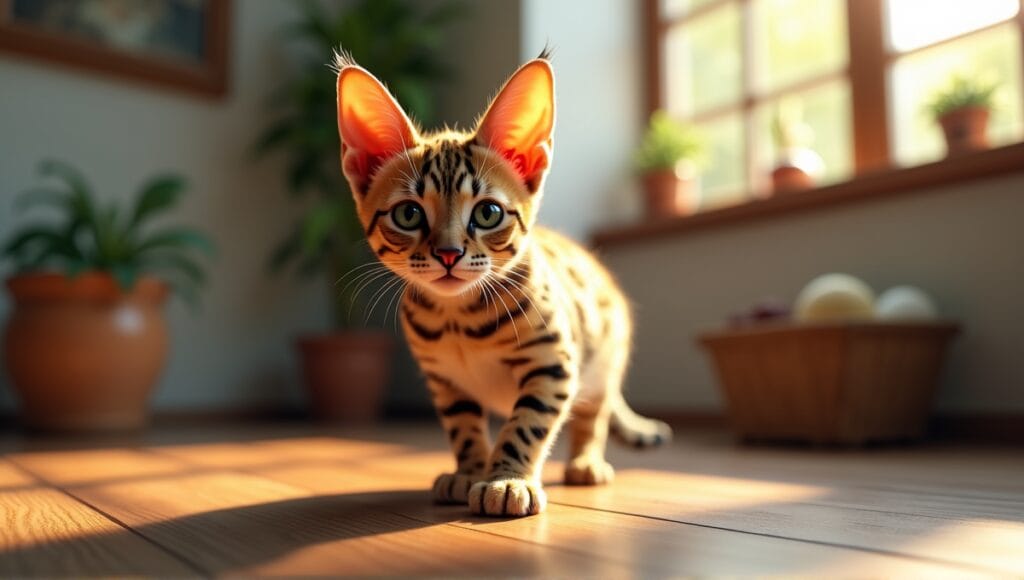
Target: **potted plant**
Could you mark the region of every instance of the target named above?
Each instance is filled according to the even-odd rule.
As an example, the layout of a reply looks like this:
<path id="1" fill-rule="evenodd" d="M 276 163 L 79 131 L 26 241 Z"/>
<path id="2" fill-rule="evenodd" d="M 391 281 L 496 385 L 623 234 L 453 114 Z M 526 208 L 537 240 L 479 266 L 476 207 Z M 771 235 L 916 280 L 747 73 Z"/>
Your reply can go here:
<path id="1" fill-rule="evenodd" d="M 783 193 L 808 189 L 814 186 L 824 171 L 824 162 L 820 155 L 810 148 L 814 136 L 813 129 L 802 120 L 802 108 L 797 101 L 784 101 L 779 104 L 772 121 L 772 133 L 778 152 L 776 163 L 772 173 L 772 193 Z"/>
<path id="2" fill-rule="evenodd" d="M 702 142 L 693 128 L 675 120 L 665 111 L 657 111 L 652 114 L 644 138 L 635 154 L 635 165 L 642 177 L 645 195 L 646 216 L 653 219 L 693 213 L 697 208 L 697 163 L 703 151 Z"/>
<path id="3" fill-rule="evenodd" d="M 448 69 L 436 57 L 445 26 L 460 12 L 460 5 L 444 2 L 425 12 L 420 4 L 405 0 L 360 0 L 333 11 L 320 2 L 300 2 L 301 18 L 287 29 L 288 36 L 308 49 L 304 60 L 298 63 L 296 76 L 283 84 L 270 100 L 274 118 L 256 143 L 257 155 L 279 150 L 287 155 L 287 187 L 293 198 L 305 200 L 305 213 L 271 256 L 271 265 L 276 272 L 290 266 L 301 275 L 325 275 L 333 300 L 333 332 L 303 335 L 296 340 L 313 414 L 328 419 L 371 420 L 379 415 L 388 378 L 394 339 L 385 331 L 353 328 L 370 317 L 361 311 L 373 309 L 368 299 L 360 310 L 355 307 L 360 296 L 377 300 L 385 292 L 398 289 L 400 283 L 379 284 L 388 278 L 383 265 L 372 266 L 374 258 L 367 252 L 352 197 L 340 168 L 341 155 L 336 116 L 336 78 L 325 66 L 326 59 L 341 46 L 386 83 L 399 100 L 422 121 L 430 122 L 433 112 L 432 85 L 445 78 Z"/>
<path id="4" fill-rule="evenodd" d="M 170 289 L 194 304 L 198 289 L 204 282 L 204 272 L 195 259 L 195 252 L 212 252 L 210 241 L 195 230 L 182 227 L 150 228 L 151 220 L 174 207 L 186 188 L 183 179 L 172 175 L 158 176 L 143 185 L 132 204 L 99 205 L 89 184 L 77 170 L 54 160 L 40 165 L 40 175 L 57 180 L 60 184 L 27 191 L 17 202 L 22 209 L 45 205 L 59 213 L 58 221 L 33 223 L 15 232 L 3 248 L 1 256 L 13 262 L 15 273 L 6 280 L 13 303 L 13 313 L 6 324 L 4 358 L 28 426 L 49 429 L 117 429 L 142 427 L 147 420 L 147 401 L 167 357 L 168 333 L 162 310 Z"/>
<path id="5" fill-rule="evenodd" d="M 988 148 L 987 127 L 994 97 L 999 85 L 964 75 L 954 75 L 944 89 L 938 91 L 926 105 L 926 109 L 940 125 L 944 133 L 948 156 Z"/>

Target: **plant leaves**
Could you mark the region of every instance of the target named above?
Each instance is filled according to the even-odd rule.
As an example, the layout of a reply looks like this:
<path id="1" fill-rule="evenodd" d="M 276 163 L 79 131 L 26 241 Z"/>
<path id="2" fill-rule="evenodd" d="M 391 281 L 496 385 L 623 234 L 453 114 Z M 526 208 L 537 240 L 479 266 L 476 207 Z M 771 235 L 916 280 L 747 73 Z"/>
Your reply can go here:
<path id="1" fill-rule="evenodd" d="M 145 258 L 142 263 L 143 267 L 147 270 L 155 272 L 175 272 L 180 274 L 192 284 L 198 287 L 205 285 L 206 281 L 206 277 L 204 271 L 197 263 L 186 256 L 178 253 L 163 253 L 159 254 L 153 254 Z"/>
<path id="2" fill-rule="evenodd" d="M 174 207 L 185 190 L 186 184 L 182 177 L 174 175 L 163 175 L 150 180 L 142 189 L 138 198 L 129 223 L 129 228 L 136 228 L 153 215 Z"/>
<path id="3" fill-rule="evenodd" d="M 173 227 L 154 232 L 136 245 L 135 252 L 140 254 L 159 249 L 178 249 L 193 248 L 200 251 L 209 256 L 215 255 L 215 248 L 212 242 L 206 236 L 191 228 L 179 227 Z"/>

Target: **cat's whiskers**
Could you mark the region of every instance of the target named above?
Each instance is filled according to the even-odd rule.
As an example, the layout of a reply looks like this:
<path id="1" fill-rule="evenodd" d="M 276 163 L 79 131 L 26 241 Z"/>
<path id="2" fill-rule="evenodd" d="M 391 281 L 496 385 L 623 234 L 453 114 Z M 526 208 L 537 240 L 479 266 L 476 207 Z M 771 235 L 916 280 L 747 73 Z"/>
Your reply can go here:
<path id="1" fill-rule="evenodd" d="M 491 287 L 495 294 L 495 296 L 501 303 L 507 315 L 509 320 L 512 324 L 517 343 L 517 344 L 521 344 L 521 340 L 515 320 L 508 306 L 501 295 L 494 287 L 494 282 L 490 280 L 487 280 L 487 285 Z"/>
<path id="2" fill-rule="evenodd" d="M 401 286 L 405 281 L 401 276 L 397 276 L 395 279 L 387 281 L 386 283 L 371 296 L 370 300 L 373 301 L 364 318 L 364 324 L 368 323 L 376 307 L 382 299 L 386 296 L 388 291 Z M 385 325 L 386 323 L 386 314 L 385 316 Z M 375 296 L 377 300 L 373 300 Z"/>
<path id="3" fill-rule="evenodd" d="M 511 278 L 506 277 L 504 282 L 507 282 L 517 289 L 528 302 L 532 309 L 543 325 L 546 331 L 548 328 L 548 323 L 546 318 L 542 314 L 531 294 L 533 290 L 522 283 L 521 283 Z M 524 311 L 524 316 L 529 322 L 529 317 Z"/>
<path id="4" fill-rule="evenodd" d="M 404 284 L 400 287 L 400 291 L 396 291 L 386 307 L 384 321 L 385 327 L 387 323 L 388 313 L 392 311 L 392 306 L 394 306 L 393 313 L 393 330 L 397 335 L 398 329 L 397 321 L 398 319 L 398 312 L 404 299 L 405 294 L 411 284 L 403 279 Z M 396 303 L 396 298 L 398 299 Z"/>
<path id="5" fill-rule="evenodd" d="M 391 271 L 385 264 L 376 263 L 372 265 L 377 267 L 374 268 L 366 269 L 350 280 L 345 285 L 339 292 L 339 295 L 344 295 L 350 287 L 354 284 L 358 285 L 363 280 L 370 276 L 373 276 L 380 273 Z"/>
<path id="6" fill-rule="evenodd" d="M 355 290 L 351 299 L 347 316 L 350 321 L 353 308 L 358 299 L 359 295 L 368 287 L 378 280 L 388 275 L 394 275 L 399 273 L 394 271 L 389 268 L 385 268 L 384 272 L 380 272 L 375 275 L 370 277 Z"/>
<path id="7" fill-rule="evenodd" d="M 379 262 L 374 261 L 367 263 L 358 265 L 350 269 L 340 277 L 338 279 L 335 283 L 335 287 L 336 286 L 341 283 L 342 280 L 358 271 L 369 267 L 378 266 L 385 266 Z"/>

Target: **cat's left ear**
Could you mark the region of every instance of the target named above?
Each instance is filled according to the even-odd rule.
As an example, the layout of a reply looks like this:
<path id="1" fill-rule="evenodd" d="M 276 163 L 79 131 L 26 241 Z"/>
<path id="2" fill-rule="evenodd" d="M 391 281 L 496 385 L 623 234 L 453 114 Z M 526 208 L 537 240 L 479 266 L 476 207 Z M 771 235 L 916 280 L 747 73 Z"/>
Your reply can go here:
<path id="1" fill-rule="evenodd" d="M 536 59 L 524 65 L 512 76 L 494 99 L 477 126 L 476 137 L 480 142 L 508 159 L 531 192 L 537 192 L 550 162 L 555 113 L 553 72 L 550 63 L 545 59 Z"/>

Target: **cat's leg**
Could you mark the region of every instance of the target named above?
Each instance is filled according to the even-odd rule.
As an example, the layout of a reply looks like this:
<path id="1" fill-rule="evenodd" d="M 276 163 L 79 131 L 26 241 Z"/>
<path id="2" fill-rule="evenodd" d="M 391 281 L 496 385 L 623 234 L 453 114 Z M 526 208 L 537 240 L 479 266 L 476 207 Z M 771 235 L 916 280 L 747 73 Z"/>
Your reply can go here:
<path id="1" fill-rule="evenodd" d="M 441 377 L 428 373 L 427 382 L 443 428 L 447 436 L 457 464 L 455 472 L 442 474 L 436 478 L 432 490 L 433 499 L 439 503 L 466 503 L 470 487 L 475 483 L 484 479 L 488 457 L 490 453 L 485 413 L 480 405 L 463 393 L 449 381 Z"/>
<path id="2" fill-rule="evenodd" d="M 493 516 L 525 516 L 540 513 L 546 507 L 546 496 L 541 486 L 540 477 L 543 465 L 558 431 L 565 419 L 578 387 L 577 371 L 561 363 L 524 369 L 516 378 L 520 388 L 520 395 L 508 420 L 500 432 L 491 455 L 486 479 L 470 488 L 469 503 L 472 513 Z"/>
<path id="3" fill-rule="evenodd" d="M 606 447 L 614 404 L 621 398 L 621 389 L 628 363 L 629 349 L 618 346 L 623 343 L 628 344 L 628 338 L 607 345 L 597 356 L 593 357 L 585 372 L 582 380 L 586 383 L 572 408 L 572 417 L 569 423 L 570 447 L 569 459 L 565 471 L 565 483 L 571 485 L 597 485 L 611 482 L 614 477 L 614 469 L 605 459 Z"/>
<path id="4" fill-rule="evenodd" d="M 567 485 L 595 485 L 609 483 L 614 479 L 614 469 L 605 459 L 605 454 L 611 411 L 611 407 L 606 396 L 601 402 L 591 402 L 574 406 L 568 427 L 570 438 L 570 449 L 569 460 L 566 465 L 564 480 Z"/>

